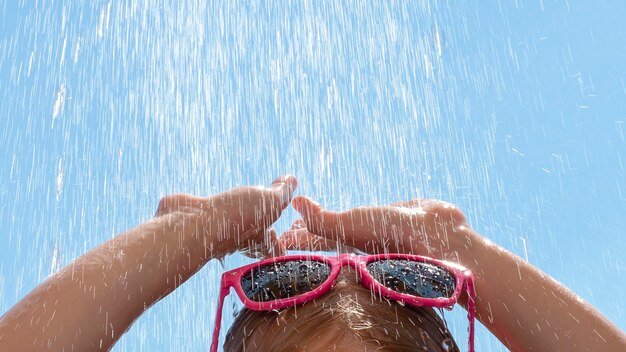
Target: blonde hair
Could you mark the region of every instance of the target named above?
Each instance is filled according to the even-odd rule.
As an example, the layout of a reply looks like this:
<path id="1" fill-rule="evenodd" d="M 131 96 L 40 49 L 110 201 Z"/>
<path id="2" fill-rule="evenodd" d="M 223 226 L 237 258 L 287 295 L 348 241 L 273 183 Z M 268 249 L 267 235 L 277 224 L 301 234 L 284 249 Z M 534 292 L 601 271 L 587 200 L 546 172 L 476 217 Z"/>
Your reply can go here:
<path id="1" fill-rule="evenodd" d="M 351 280 L 342 275 L 330 292 L 318 299 L 299 306 L 271 312 L 263 312 L 244 309 L 240 311 L 228 332 L 223 351 L 232 352 L 265 351 L 269 352 L 308 351 L 307 346 L 314 341 L 319 344 L 320 340 L 331 349 L 334 344 L 347 338 L 363 345 L 358 350 L 367 351 L 460 351 L 442 320 L 431 308 L 417 308 L 403 305 L 397 302 L 378 297 L 353 279 Z"/>

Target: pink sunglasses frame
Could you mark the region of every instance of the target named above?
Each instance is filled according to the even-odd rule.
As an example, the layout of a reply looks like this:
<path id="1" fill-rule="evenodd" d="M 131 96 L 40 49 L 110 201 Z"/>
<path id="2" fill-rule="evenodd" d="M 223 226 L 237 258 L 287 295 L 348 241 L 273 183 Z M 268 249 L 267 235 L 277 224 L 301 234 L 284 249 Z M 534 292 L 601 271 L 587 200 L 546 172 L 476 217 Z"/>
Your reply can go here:
<path id="1" fill-rule="evenodd" d="M 318 298 L 330 291 L 342 268 L 347 265 L 358 271 L 361 283 L 373 292 L 377 292 L 387 298 L 415 306 L 424 306 L 442 308 L 448 308 L 457 303 L 463 291 L 468 292 L 468 309 L 469 331 L 468 352 L 474 352 L 474 330 L 475 298 L 472 272 L 458 264 L 415 255 L 390 253 L 388 254 L 368 255 L 358 256 L 354 254 L 343 254 L 338 256 L 306 255 L 290 255 L 266 259 L 258 262 L 225 272 L 222 277 L 213 335 L 210 351 L 217 352 L 224 299 L 230 292 L 230 287 L 234 289 L 246 308 L 259 311 L 269 311 L 298 305 Z M 292 260 L 308 260 L 324 262 L 330 266 L 331 272 L 327 280 L 312 291 L 293 297 L 266 302 L 258 302 L 250 300 L 244 292 L 241 283 L 241 278 L 253 269 L 263 265 Z M 423 298 L 397 292 L 389 289 L 375 280 L 367 270 L 366 265 L 371 262 L 382 259 L 401 259 L 429 263 L 440 266 L 450 271 L 455 277 L 456 282 L 454 294 L 449 298 Z"/>

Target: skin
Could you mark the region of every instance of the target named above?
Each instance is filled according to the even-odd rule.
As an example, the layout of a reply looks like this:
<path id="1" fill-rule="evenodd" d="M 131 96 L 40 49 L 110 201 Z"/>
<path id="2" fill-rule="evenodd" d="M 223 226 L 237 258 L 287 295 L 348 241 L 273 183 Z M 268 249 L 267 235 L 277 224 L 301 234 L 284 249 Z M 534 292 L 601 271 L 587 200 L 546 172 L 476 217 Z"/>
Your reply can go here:
<path id="1" fill-rule="evenodd" d="M 293 176 L 277 178 L 270 187 L 241 187 L 207 198 L 202 198 L 185 195 L 173 195 L 161 199 L 155 218 L 110 240 L 80 257 L 38 286 L 0 318 L 0 349 L 4 351 L 108 351 L 121 336 L 144 311 L 183 283 L 211 259 L 222 257 L 237 250 L 263 253 L 267 256 L 283 252 L 271 225 L 288 205 L 298 182 Z"/>
<path id="2" fill-rule="evenodd" d="M 598 311 L 567 288 L 536 268 L 509 252 L 489 241 L 470 229 L 462 213 L 452 205 L 443 202 L 421 199 L 379 207 L 360 207 L 344 212 L 329 211 L 307 197 L 296 197 L 292 203 L 303 216 L 304 221 L 296 222 L 292 228 L 281 237 L 289 248 L 314 246 L 336 248 L 337 241 L 369 253 L 400 252 L 427 256 L 459 263 L 471 270 L 475 277 L 477 319 L 491 331 L 511 351 L 626 351 L 626 335 Z"/>
<path id="3" fill-rule="evenodd" d="M 350 246 L 369 253 L 390 252 L 405 252 L 458 262 L 475 272 L 477 291 L 477 316 L 509 349 L 516 351 L 549 351 L 585 349 L 603 351 L 626 350 L 626 338 L 623 333 L 592 307 L 566 288 L 519 258 L 491 243 L 470 229 L 460 211 L 447 203 L 421 199 L 380 207 L 361 207 L 343 212 L 328 211 L 306 197 L 297 197 L 291 203 L 304 217 L 279 239 L 271 226 L 289 204 L 298 182 L 293 176 L 283 176 L 275 180 L 270 187 L 240 187 L 206 198 L 174 194 L 161 200 L 155 218 L 110 240 L 80 257 L 38 286 L 0 318 L 0 344 L 4 349 L 14 351 L 93 351 L 108 350 L 144 311 L 178 287 L 210 260 L 241 250 L 250 255 L 282 255 L 286 249 L 317 249 Z M 322 346 L 354 351 L 354 341 L 346 341 L 344 346 Z"/>

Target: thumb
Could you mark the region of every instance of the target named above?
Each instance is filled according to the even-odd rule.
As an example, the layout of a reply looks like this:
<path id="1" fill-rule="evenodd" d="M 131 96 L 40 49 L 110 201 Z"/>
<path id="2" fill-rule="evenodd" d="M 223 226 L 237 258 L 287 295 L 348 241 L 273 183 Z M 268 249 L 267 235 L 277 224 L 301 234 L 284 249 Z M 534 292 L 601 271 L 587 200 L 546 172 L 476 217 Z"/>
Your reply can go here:
<path id="1" fill-rule="evenodd" d="M 340 213 L 324 209 L 320 204 L 304 196 L 298 196 L 293 199 L 292 204 L 297 211 L 301 214 L 308 230 L 310 232 L 316 235 L 336 240 L 338 236 L 341 232 L 342 226 Z"/>
<path id="2" fill-rule="evenodd" d="M 275 229 L 272 227 L 266 230 L 258 230 L 255 234 L 248 242 L 247 246 L 243 251 L 243 255 L 255 259 L 268 258 L 285 255 L 286 249 L 285 245 L 277 236 Z"/>
<path id="3" fill-rule="evenodd" d="M 268 227 L 277 220 L 290 203 L 293 194 L 297 186 L 297 179 L 291 175 L 285 175 L 276 178 L 268 188 L 263 189 L 262 196 L 262 205 L 263 213 L 260 218 L 255 220 L 263 222 L 255 224 L 260 227 Z"/>
<path id="4" fill-rule="evenodd" d="M 278 198 L 277 208 L 284 209 L 288 206 L 290 202 L 294 192 L 297 187 L 298 183 L 296 177 L 292 175 L 284 175 L 280 176 L 273 181 L 269 188 Z"/>

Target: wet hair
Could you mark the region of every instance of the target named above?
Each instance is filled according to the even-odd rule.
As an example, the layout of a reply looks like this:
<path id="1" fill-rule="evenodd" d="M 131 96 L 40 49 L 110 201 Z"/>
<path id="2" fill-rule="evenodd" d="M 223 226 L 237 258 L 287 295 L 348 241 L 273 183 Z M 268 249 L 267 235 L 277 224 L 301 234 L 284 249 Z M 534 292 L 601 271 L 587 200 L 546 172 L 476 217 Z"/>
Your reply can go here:
<path id="1" fill-rule="evenodd" d="M 228 332 L 224 346 L 226 352 L 262 351 L 273 352 L 310 351 L 307 347 L 310 343 L 323 341 L 329 348 L 323 351 L 333 351 L 333 345 L 346 338 L 355 342 L 358 351 L 393 351 L 397 352 L 412 351 L 459 351 L 458 347 L 439 315 L 431 308 L 425 307 L 417 308 L 382 298 L 374 294 L 353 279 L 346 278 L 342 273 L 332 290 L 318 299 L 298 306 L 271 312 L 250 310 L 245 308 L 240 311 Z"/>

